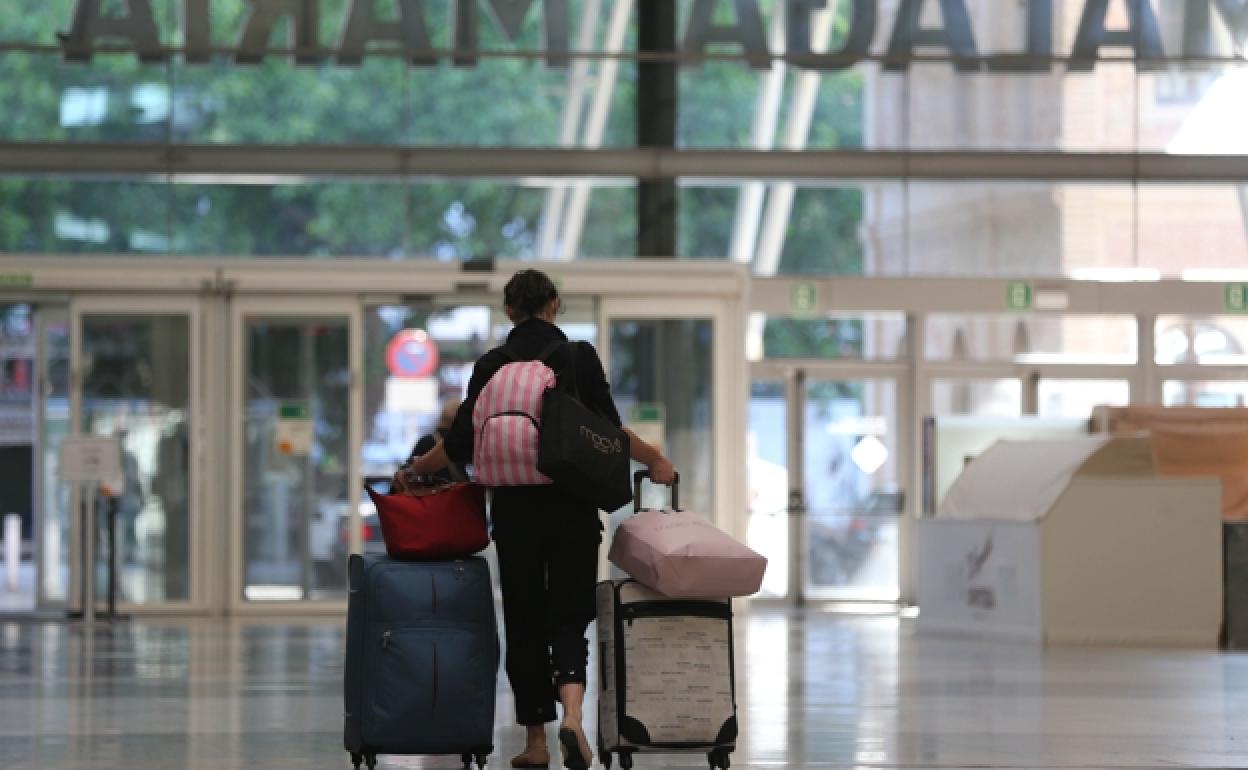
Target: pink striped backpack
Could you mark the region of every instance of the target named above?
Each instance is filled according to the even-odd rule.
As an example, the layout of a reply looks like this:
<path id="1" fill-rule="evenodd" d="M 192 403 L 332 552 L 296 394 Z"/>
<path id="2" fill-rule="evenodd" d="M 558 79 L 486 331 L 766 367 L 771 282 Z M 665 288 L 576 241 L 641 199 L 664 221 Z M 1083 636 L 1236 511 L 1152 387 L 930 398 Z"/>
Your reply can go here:
<path id="1" fill-rule="evenodd" d="M 537 360 L 520 361 L 506 348 L 497 349 L 510 361 L 494 374 L 479 393 L 473 412 L 474 445 L 473 460 L 476 482 L 487 487 L 549 485 L 552 480 L 537 470 L 543 394 L 556 385 L 556 373 L 543 361 L 565 342 L 551 344 Z"/>

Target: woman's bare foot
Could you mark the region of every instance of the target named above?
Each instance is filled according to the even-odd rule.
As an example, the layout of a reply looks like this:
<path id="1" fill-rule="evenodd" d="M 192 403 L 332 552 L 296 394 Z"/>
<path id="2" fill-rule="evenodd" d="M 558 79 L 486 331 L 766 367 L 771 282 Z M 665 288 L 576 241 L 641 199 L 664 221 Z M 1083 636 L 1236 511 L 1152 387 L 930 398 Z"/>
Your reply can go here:
<path id="1" fill-rule="evenodd" d="M 526 726 L 526 746 L 522 753 L 512 758 L 511 763 L 511 768 L 523 768 L 536 769 L 549 767 L 550 757 L 546 740 L 545 725 L 540 725 Z"/>

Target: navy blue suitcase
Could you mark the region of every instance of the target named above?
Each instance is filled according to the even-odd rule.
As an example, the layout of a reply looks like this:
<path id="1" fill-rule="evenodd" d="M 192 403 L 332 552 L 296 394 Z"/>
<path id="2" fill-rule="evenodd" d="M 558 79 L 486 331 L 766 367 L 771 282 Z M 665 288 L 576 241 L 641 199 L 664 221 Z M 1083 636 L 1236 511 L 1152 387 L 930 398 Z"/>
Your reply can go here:
<path id="1" fill-rule="evenodd" d="M 357 770 L 364 761 L 371 770 L 378 754 L 459 755 L 467 768 L 474 759 L 481 768 L 493 749 L 496 679 L 500 653 L 488 563 L 479 557 L 447 562 L 407 562 L 371 554 L 350 556 L 345 681 L 345 746 Z"/>

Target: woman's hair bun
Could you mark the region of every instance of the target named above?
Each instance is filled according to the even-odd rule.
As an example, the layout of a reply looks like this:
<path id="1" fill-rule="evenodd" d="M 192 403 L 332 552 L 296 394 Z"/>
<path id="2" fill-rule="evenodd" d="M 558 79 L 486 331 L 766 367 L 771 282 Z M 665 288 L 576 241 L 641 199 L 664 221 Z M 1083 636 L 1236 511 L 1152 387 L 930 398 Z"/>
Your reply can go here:
<path id="1" fill-rule="evenodd" d="M 514 311 L 533 317 L 558 296 L 558 291 L 553 282 L 545 273 L 534 269 L 526 269 L 518 272 L 509 280 L 504 289 L 504 304 Z"/>

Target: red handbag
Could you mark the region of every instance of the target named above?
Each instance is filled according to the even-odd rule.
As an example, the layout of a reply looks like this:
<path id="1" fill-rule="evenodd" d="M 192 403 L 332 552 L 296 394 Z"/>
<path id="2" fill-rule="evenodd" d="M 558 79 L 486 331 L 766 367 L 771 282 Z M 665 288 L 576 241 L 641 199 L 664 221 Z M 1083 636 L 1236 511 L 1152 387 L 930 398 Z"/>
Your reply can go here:
<path id="1" fill-rule="evenodd" d="M 418 488 L 395 494 L 380 494 L 365 485 L 366 490 L 376 507 L 387 551 L 392 558 L 415 560 L 443 560 L 467 557 L 485 549 L 489 544 L 485 513 L 485 489 L 465 482 L 434 487 Z"/>

